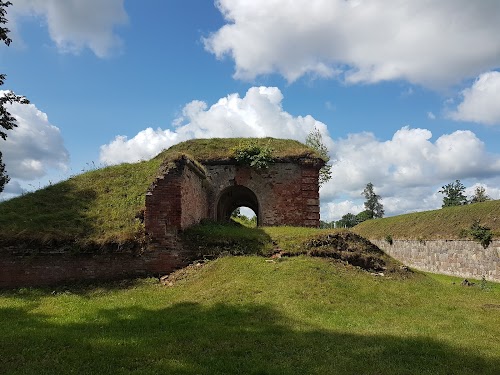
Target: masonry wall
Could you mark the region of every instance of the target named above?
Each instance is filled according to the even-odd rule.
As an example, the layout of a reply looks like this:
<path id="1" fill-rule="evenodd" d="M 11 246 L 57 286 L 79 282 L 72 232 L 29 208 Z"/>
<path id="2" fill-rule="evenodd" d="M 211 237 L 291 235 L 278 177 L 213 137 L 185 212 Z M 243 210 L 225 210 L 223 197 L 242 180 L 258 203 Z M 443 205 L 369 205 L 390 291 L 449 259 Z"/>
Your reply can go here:
<path id="1" fill-rule="evenodd" d="M 28 286 L 40 286 L 79 281 L 107 280 L 120 279 L 128 277 L 139 277 L 149 275 L 165 275 L 186 264 L 187 260 L 182 258 L 180 253 L 176 251 L 156 251 L 139 254 L 128 253 L 120 254 L 52 254 L 30 255 L 26 256 L 5 254 L 0 255 L 0 288 L 10 288 Z"/>
<path id="2" fill-rule="evenodd" d="M 477 242 L 465 240 L 440 240 L 424 241 L 394 240 L 392 245 L 383 240 L 372 240 L 370 241 L 395 258 L 407 265 L 419 270 L 456 276 L 467 278 L 472 278 L 481 279 L 483 275 L 488 280 L 500 282 L 500 241 L 494 241 L 485 249 Z"/>
<path id="3" fill-rule="evenodd" d="M 216 220 L 218 199 L 221 193 L 226 189 L 232 186 L 245 186 L 254 192 L 259 202 L 259 224 L 264 226 L 285 225 L 319 227 L 319 193 L 318 178 L 319 168 L 312 165 L 292 163 L 275 163 L 265 169 L 259 170 L 246 166 L 226 165 L 205 165 L 208 177 L 212 186 L 212 198 L 209 205 L 209 217 Z"/>
<path id="4" fill-rule="evenodd" d="M 161 249 L 176 247 L 178 231 L 197 223 L 202 219 L 208 217 L 208 189 L 205 172 L 192 161 L 183 157 L 176 165 L 163 175 L 159 176 L 151 186 L 146 196 L 145 225 L 146 234 L 150 241 L 149 249 Z"/>

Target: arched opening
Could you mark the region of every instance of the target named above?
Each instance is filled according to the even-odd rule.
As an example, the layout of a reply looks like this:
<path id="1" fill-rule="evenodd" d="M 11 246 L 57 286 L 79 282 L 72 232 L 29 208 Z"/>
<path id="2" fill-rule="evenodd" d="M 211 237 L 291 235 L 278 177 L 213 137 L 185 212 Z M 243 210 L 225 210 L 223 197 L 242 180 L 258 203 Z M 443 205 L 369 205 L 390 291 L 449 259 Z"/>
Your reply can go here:
<path id="1" fill-rule="evenodd" d="M 246 187 L 238 185 L 229 187 L 223 190 L 220 195 L 217 204 L 217 221 L 229 221 L 233 212 L 238 208 L 242 207 L 246 207 L 250 209 L 255 213 L 257 220 L 257 226 L 259 223 L 259 205 L 257 197 L 253 191 Z"/>
<path id="2" fill-rule="evenodd" d="M 237 208 L 232 212 L 231 216 L 231 220 L 242 225 L 246 227 L 253 228 L 257 227 L 257 214 L 249 207 L 242 206 Z"/>

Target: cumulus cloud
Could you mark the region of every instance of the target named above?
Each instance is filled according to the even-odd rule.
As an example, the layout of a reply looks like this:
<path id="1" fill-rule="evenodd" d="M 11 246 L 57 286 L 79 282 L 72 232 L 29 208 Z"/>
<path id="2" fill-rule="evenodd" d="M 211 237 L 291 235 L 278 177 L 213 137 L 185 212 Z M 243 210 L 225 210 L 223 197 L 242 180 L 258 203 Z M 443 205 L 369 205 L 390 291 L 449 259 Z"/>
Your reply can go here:
<path id="1" fill-rule="evenodd" d="M 490 125 L 500 125 L 500 72 L 496 71 L 491 71 L 480 75 L 475 81 L 471 87 L 461 91 L 462 101 L 455 110 L 449 112 L 448 117 L 460 121 L 468 121 Z"/>
<path id="2" fill-rule="evenodd" d="M 220 99 L 211 106 L 201 101 L 192 101 L 183 108 L 182 115 L 174 121 L 174 128 L 165 130 L 147 128 L 130 139 L 124 136 L 118 136 L 109 144 L 101 146 L 100 158 L 102 162 L 112 164 L 147 159 L 176 143 L 193 138 L 226 137 L 260 137 L 269 136 L 304 141 L 308 133 L 315 127 L 319 129 L 328 148 L 333 162 L 332 179 L 321 188 L 321 218 L 326 221 L 337 220 L 348 212 L 356 214 L 364 210 L 361 193 L 368 182 L 374 183 L 376 193 L 380 195 L 387 215 L 440 208 L 443 196 L 437 192 L 441 186 L 456 179 L 461 179 L 467 183 L 483 183 L 490 187 L 500 185 L 500 155 L 487 152 L 484 144 L 472 131 L 456 131 L 450 134 L 444 134 L 434 140 L 430 130 L 406 126 L 401 128 L 388 140 L 380 140 L 372 133 L 355 133 L 341 139 L 332 139 L 325 124 L 316 120 L 311 116 L 292 116 L 282 108 L 283 95 L 279 89 L 272 87 L 252 87 L 242 98 L 237 94 L 232 94 Z M 493 198 L 496 191 L 487 191 Z"/>
<path id="3" fill-rule="evenodd" d="M 3 160 L 6 166 L 7 173 L 12 179 L 9 189 L 16 189 L 17 183 L 14 179 L 28 181 L 38 179 L 46 175 L 49 169 L 53 168 L 63 170 L 65 170 L 69 161 L 69 155 L 66 149 L 59 129 L 50 123 L 46 114 L 41 111 L 33 104 L 24 105 L 15 103 L 8 106 L 8 110 L 16 118 L 18 126 L 8 132 L 8 136 L 5 142 L 1 144 L 3 156 Z M 4 93 L 0 91 L 0 96 Z"/>
<path id="4" fill-rule="evenodd" d="M 327 146 L 334 144 L 328 134 L 326 125 L 309 115 L 296 117 L 283 110 L 282 105 L 283 95 L 277 87 L 251 87 L 243 98 L 236 94 L 232 94 L 220 99 L 214 104 L 209 107 L 206 103 L 196 100 L 189 103 L 183 108 L 182 115 L 174 121 L 175 131 L 149 128 L 140 132 L 130 140 L 125 136 L 118 136 L 109 144 L 101 146 L 100 159 L 102 163 L 113 164 L 124 162 L 133 162 L 150 158 L 166 148 L 176 143 L 194 138 L 261 137 L 289 138 L 304 141 L 307 135 L 316 127 L 321 133 Z"/>
<path id="5" fill-rule="evenodd" d="M 289 81 L 293 81 L 306 74 L 322 77 L 342 76 L 345 81 L 352 83 L 370 83 L 400 79 L 430 87 L 438 87 L 459 82 L 468 77 L 474 77 L 485 71 L 498 67 L 500 60 L 500 46 L 496 37 L 500 32 L 498 17 L 500 10 L 500 1 L 443 0 L 438 2 L 429 0 L 398 0 L 394 1 L 346 0 L 279 0 L 271 1 L 263 0 L 245 1 L 219 0 L 215 3 L 226 21 L 225 25 L 204 40 L 205 48 L 219 58 L 229 55 L 235 62 L 235 78 L 250 80 L 260 75 L 279 73 Z"/>
<path id="6" fill-rule="evenodd" d="M 120 48 L 122 44 L 121 40 L 114 32 L 115 27 L 127 23 L 128 18 L 124 8 L 124 0 L 15 0 L 11 14 L 14 29 L 16 29 L 15 21 L 17 17 L 28 15 L 39 16 L 46 22 L 51 39 L 55 42 L 60 51 L 78 54 L 85 48 L 89 48 L 99 57 L 107 57 Z"/>
<path id="7" fill-rule="evenodd" d="M 439 208 L 442 202 L 442 196 L 437 192 L 442 185 L 455 179 L 461 179 L 465 181 L 490 181 L 493 186 L 500 178 L 500 154 L 487 153 L 483 142 L 471 131 L 456 131 L 450 134 L 444 134 L 432 142 L 432 133 L 426 129 L 411 128 L 407 126 L 397 131 L 390 140 L 378 140 L 373 133 L 357 133 L 335 141 L 331 154 L 333 160 L 332 179 L 321 189 L 321 197 L 325 204 L 322 212 L 326 215 L 325 219 L 337 219 L 347 212 L 358 213 L 360 204 L 363 200 L 360 194 L 368 182 L 373 182 L 377 194 L 381 195 L 387 215 Z"/>

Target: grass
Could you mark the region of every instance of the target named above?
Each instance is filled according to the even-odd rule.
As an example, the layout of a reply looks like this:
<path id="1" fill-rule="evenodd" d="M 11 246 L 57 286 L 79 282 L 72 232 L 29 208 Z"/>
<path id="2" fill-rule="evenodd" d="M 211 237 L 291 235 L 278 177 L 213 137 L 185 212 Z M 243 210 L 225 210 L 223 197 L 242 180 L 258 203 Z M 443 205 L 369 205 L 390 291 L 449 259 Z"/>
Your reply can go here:
<path id="1" fill-rule="evenodd" d="M 269 263 L 259 256 L 232 257 L 228 256 L 209 262 L 202 267 L 194 268 L 171 287 L 162 286 L 153 278 L 129 283 L 55 289 L 26 289 L 0 293 L 0 353 L 0 372 L 8 374 L 47 374 L 62 373 L 85 374 L 375 374 L 497 374 L 500 367 L 500 285 L 491 283 L 488 291 L 475 287 L 460 287 L 458 279 L 442 276 L 419 274 L 404 280 L 377 277 L 343 264 L 302 256 Z"/>
<path id="2" fill-rule="evenodd" d="M 317 152 L 305 145 L 295 140 L 270 138 L 221 138 L 199 139 L 186 141 L 173 146 L 166 152 L 179 152 L 191 155 L 200 162 L 215 162 L 226 161 L 235 157 L 234 149 L 238 147 L 253 144 L 263 147 L 268 145 L 272 150 L 272 157 L 275 159 L 295 159 L 303 157 L 311 157 L 322 158 Z"/>
<path id="3" fill-rule="evenodd" d="M 105 244 L 103 243 L 132 241 L 140 234 L 142 226 L 136 217 L 145 206 L 145 195 L 149 186 L 153 181 L 162 161 L 159 158 L 151 161 L 134 164 L 123 164 L 102 169 L 90 171 L 37 191 L 0 203 L 0 242 L 10 243 L 33 242 L 45 244 L 50 247 L 58 243 L 75 243 L 75 246 L 85 246 L 90 243 Z"/>
<path id="4" fill-rule="evenodd" d="M 488 227 L 491 229 L 494 236 L 500 236 L 500 199 L 486 202 L 471 204 L 465 206 L 449 207 L 431 211 L 421 212 L 402 215 L 380 219 L 368 220 L 354 227 L 353 231 L 366 238 L 373 239 L 384 239 L 389 235 L 394 239 L 407 239 L 420 240 L 443 239 L 459 239 L 463 237 L 463 230 L 469 230 L 474 221 L 479 220 L 481 225 Z"/>
<path id="5" fill-rule="evenodd" d="M 295 158 L 314 155 L 314 151 L 297 141 L 268 138 L 257 139 L 237 138 L 229 139 L 200 139 L 180 143 L 161 153 L 151 160 L 132 164 L 127 163 L 86 172 L 64 181 L 4 202 L 0 202 L 0 247 L 7 245 L 23 246 L 23 251 L 50 249 L 57 247 L 74 251 L 108 248 L 121 248 L 125 245 L 135 246 L 143 240 L 144 225 L 138 219 L 145 207 L 145 196 L 149 187 L 156 177 L 172 166 L 173 161 L 186 154 L 201 161 L 209 160 L 216 161 L 226 160 L 234 155 L 233 148 L 239 145 L 251 142 L 268 145 L 273 149 L 273 158 Z"/>

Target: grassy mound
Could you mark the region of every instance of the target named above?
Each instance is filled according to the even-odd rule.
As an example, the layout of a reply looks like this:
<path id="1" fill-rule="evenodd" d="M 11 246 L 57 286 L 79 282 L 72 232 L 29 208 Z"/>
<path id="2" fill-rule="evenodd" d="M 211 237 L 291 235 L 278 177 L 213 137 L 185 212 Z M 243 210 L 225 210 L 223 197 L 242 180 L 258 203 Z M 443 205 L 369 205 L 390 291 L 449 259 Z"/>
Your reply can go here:
<path id="1" fill-rule="evenodd" d="M 155 278 L 132 283 L 103 285 L 82 288 L 24 289 L 13 292 L 0 292 L 0 320 L 7 323 L 0 325 L 0 372 L 7 374 L 185 374 L 383 374 L 387 375 L 416 374 L 494 375 L 500 367 L 500 284 L 488 283 L 489 290 L 473 287 L 461 287 L 459 279 L 442 276 L 417 274 L 412 278 L 403 280 L 372 276 L 344 264 L 328 262 L 322 258 L 294 257 L 271 263 L 258 256 L 233 257 L 226 256 L 192 269 L 171 287 L 162 286 Z"/>
<path id="2" fill-rule="evenodd" d="M 136 246 L 143 238 L 143 225 L 138 218 L 145 207 L 145 194 L 156 176 L 165 172 L 178 157 L 187 154 L 200 161 L 217 161 L 228 160 L 233 156 L 235 146 L 253 143 L 269 146 L 273 150 L 272 155 L 273 159 L 293 158 L 316 155 L 312 150 L 297 141 L 267 138 L 257 139 L 233 138 L 235 139 L 202 139 L 189 141 L 178 144 L 163 152 L 151 160 L 132 164 L 123 164 L 90 171 L 37 191 L 0 203 L 0 247 L 14 246 L 21 250 L 29 251 L 34 248 L 41 251 L 57 248 L 78 251 L 79 249 L 128 248 Z"/>
<path id="3" fill-rule="evenodd" d="M 397 276 L 408 277 L 408 271 L 397 262 L 368 241 L 356 234 L 345 230 L 331 230 L 308 228 L 286 227 L 273 227 L 249 228 L 237 223 L 227 224 L 208 222 L 190 228 L 183 233 L 183 245 L 197 253 L 198 258 L 215 258 L 225 254 L 234 255 L 259 255 L 276 258 L 287 257 L 293 257 L 303 255 L 326 258 L 359 267 L 368 271 L 383 272 Z"/>
<path id="4" fill-rule="evenodd" d="M 436 210 L 402 215 L 380 219 L 369 220 L 359 224 L 353 228 L 354 232 L 368 239 L 384 239 L 390 235 L 394 239 L 407 239 L 420 240 L 443 239 L 459 239 L 464 237 L 464 231 L 469 230 L 472 224 L 478 220 L 484 226 L 489 227 L 495 237 L 500 236 L 500 200 L 496 200 L 486 202 L 454 207 L 449 207 Z"/>

